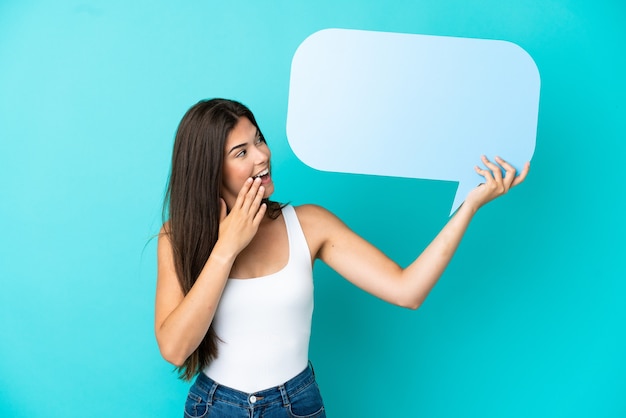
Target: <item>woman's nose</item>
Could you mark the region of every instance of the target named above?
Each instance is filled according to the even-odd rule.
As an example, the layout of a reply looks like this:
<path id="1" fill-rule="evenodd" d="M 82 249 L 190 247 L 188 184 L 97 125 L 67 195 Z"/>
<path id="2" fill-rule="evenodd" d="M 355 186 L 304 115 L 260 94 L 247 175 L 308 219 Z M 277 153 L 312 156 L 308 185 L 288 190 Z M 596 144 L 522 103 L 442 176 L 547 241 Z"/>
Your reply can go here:
<path id="1" fill-rule="evenodd" d="M 255 159 L 257 163 L 266 163 L 269 159 L 270 154 L 269 149 L 267 146 L 263 146 L 265 147 L 256 148 L 256 150 Z"/>

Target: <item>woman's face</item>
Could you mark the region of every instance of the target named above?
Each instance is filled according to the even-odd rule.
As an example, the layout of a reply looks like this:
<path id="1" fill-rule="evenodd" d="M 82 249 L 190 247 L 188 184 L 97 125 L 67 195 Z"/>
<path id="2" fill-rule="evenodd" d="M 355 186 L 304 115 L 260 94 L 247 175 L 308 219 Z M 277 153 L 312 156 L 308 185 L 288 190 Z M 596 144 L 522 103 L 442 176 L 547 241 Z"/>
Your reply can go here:
<path id="1" fill-rule="evenodd" d="M 223 175 L 223 181 L 221 191 L 221 195 L 228 207 L 232 208 L 238 194 L 246 180 L 251 177 L 260 177 L 265 190 L 263 198 L 268 198 L 275 191 L 270 171 L 270 161 L 271 153 L 266 143 L 261 137 L 257 128 L 245 117 L 241 117 L 227 138 L 224 152 Z"/>

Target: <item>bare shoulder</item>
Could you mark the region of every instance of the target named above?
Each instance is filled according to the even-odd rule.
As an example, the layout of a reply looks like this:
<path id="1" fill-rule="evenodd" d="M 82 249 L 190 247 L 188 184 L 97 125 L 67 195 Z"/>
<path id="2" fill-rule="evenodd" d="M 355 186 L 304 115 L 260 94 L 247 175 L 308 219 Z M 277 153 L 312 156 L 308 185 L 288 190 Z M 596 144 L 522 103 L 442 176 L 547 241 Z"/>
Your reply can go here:
<path id="1" fill-rule="evenodd" d="M 158 234 L 158 254 L 159 260 L 165 256 L 171 255 L 172 245 L 170 239 L 170 225 L 168 220 L 162 226 Z"/>
<path id="2" fill-rule="evenodd" d="M 309 217 L 324 216 L 327 214 L 331 214 L 331 212 L 321 206 L 313 204 L 304 204 L 299 206 L 294 206 L 299 218 L 304 217 Z"/>
<path id="3" fill-rule="evenodd" d="M 313 204 L 306 204 L 295 207 L 296 213 L 300 222 L 303 227 L 312 225 L 317 227 L 324 226 L 325 223 L 341 222 L 333 213 L 321 206 Z"/>
<path id="4" fill-rule="evenodd" d="M 170 229 L 170 222 L 168 221 L 166 221 L 162 226 L 160 229 L 158 237 L 160 238 L 163 236 L 168 234 Z"/>
<path id="5" fill-rule="evenodd" d="M 321 206 L 312 204 L 307 204 L 295 207 L 296 213 L 311 251 L 314 258 L 318 257 L 321 250 L 328 242 L 332 241 L 333 237 L 348 229 L 346 225 L 336 216 L 331 212 Z"/>

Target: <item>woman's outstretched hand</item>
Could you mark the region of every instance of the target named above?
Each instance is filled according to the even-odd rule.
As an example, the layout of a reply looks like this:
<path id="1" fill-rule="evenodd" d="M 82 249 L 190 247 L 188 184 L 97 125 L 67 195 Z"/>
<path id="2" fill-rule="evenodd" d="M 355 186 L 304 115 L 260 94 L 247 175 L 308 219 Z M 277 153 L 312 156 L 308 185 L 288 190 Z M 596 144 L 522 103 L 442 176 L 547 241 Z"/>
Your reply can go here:
<path id="1" fill-rule="evenodd" d="M 470 206 L 476 211 L 485 204 L 494 199 L 506 193 L 513 187 L 518 185 L 524 181 L 530 169 L 530 163 L 527 162 L 521 172 L 517 174 L 516 169 L 500 157 L 495 157 L 495 162 L 490 161 L 486 156 L 482 156 L 482 161 L 487 168 L 485 170 L 475 165 L 475 171 L 480 175 L 484 177 L 485 182 L 481 184 L 470 192 L 467 196 L 464 205 Z M 505 174 L 502 174 L 503 169 Z"/>
<path id="2" fill-rule="evenodd" d="M 228 214 L 226 202 L 221 198 L 221 207 L 219 233 L 218 242 L 226 246 L 233 254 L 237 254 L 247 246 L 257 233 L 260 224 L 265 214 L 267 207 L 262 201 L 264 193 L 264 188 L 261 184 L 261 180 L 249 178 L 244 184 L 238 195 L 234 204 Z"/>

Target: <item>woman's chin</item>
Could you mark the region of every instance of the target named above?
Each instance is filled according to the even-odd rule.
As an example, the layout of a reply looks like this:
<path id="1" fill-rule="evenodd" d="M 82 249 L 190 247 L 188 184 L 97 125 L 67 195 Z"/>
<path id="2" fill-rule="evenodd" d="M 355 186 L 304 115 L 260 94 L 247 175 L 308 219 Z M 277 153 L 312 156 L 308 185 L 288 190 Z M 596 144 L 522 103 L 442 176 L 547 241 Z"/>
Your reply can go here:
<path id="1" fill-rule="evenodd" d="M 269 183 L 267 186 L 263 186 L 266 188 L 265 189 L 263 197 L 265 199 L 269 199 L 274 192 L 274 187 L 273 183 Z"/>

